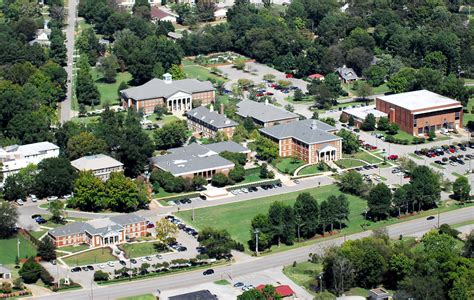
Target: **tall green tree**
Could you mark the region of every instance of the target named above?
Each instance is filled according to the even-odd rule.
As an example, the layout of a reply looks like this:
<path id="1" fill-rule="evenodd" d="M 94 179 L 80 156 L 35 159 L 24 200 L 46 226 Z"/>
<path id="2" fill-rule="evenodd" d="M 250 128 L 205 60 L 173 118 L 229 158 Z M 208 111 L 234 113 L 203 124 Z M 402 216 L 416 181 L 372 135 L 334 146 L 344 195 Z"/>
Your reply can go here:
<path id="1" fill-rule="evenodd" d="M 50 202 L 48 206 L 48 212 L 50 212 L 52 216 L 51 219 L 54 223 L 64 223 L 63 219 L 66 214 L 65 209 L 64 211 L 65 203 L 59 200 L 55 200 L 55 201 Z"/>
<path id="2" fill-rule="evenodd" d="M 105 82 L 110 83 L 114 83 L 116 80 L 117 70 L 119 67 L 118 61 L 116 56 L 114 54 L 99 58 L 99 64 L 97 68 L 98 70 L 102 75 Z"/>
<path id="3" fill-rule="evenodd" d="M 276 201 L 270 207 L 268 213 L 268 220 L 272 231 L 273 239 L 277 241 L 279 247 L 281 242 L 292 245 L 295 234 L 294 230 L 295 226 L 294 221 L 294 214 L 292 208 L 283 204 L 282 202 Z"/>
<path id="4" fill-rule="evenodd" d="M 15 224 L 17 223 L 19 215 L 17 210 L 15 206 L 11 203 L 0 199 L 0 238 L 7 238 L 11 236 L 15 231 Z"/>
<path id="5" fill-rule="evenodd" d="M 457 177 L 453 184 L 453 192 L 455 197 L 462 203 L 470 199 L 471 187 L 469 181 L 466 177 L 462 176 L 461 177 Z"/>
<path id="6" fill-rule="evenodd" d="M 179 121 L 174 121 L 176 122 L 171 122 L 167 124 L 155 131 L 154 136 L 155 140 L 155 144 L 158 149 L 167 149 L 182 146 L 185 141 L 187 137 L 186 135 L 187 127 L 185 122 Z"/>
<path id="7" fill-rule="evenodd" d="M 319 206 L 315 198 L 308 193 L 299 194 L 293 207 L 294 214 L 295 218 L 295 222 L 297 227 L 297 236 L 299 239 L 301 235 L 302 236 L 308 238 L 312 237 L 316 233 L 319 226 Z"/>
<path id="8" fill-rule="evenodd" d="M 38 256 L 40 256 L 43 261 L 51 261 L 55 259 L 56 259 L 56 249 L 55 245 L 53 241 L 49 236 L 45 236 L 40 242 L 38 246 L 37 255 Z"/>
<path id="9" fill-rule="evenodd" d="M 73 188 L 73 183 L 76 177 L 76 171 L 71 165 L 68 159 L 61 157 L 49 158 L 45 159 L 38 164 L 38 174 L 36 178 L 36 188 L 40 197 L 43 197 L 55 195 L 60 196 L 70 194 Z"/>
<path id="10" fill-rule="evenodd" d="M 77 178 L 74 183 L 74 196 L 68 203 L 69 206 L 77 208 L 84 211 L 98 211 L 106 207 L 105 202 L 106 191 L 104 183 L 98 178 L 93 175 L 92 172 L 80 172 Z"/>
<path id="11" fill-rule="evenodd" d="M 67 152 L 70 159 L 73 160 L 85 156 L 104 153 L 107 149 L 107 146 L 104 140 L 96 137 L 92 134 L 88 132 L 82 132 L 77 135 L 73 136 L 68 140 L 67 145 Z"/>
<path id="12" fill-rule="evenodd" d="M 374 216 L 377 219 L 381 218 L 385 218 L 389 215 L 392 197 L 391 192 L 387 185 L 383 183 L 379 183 L 369 192 L 367 201 L 370 214 Z"/>

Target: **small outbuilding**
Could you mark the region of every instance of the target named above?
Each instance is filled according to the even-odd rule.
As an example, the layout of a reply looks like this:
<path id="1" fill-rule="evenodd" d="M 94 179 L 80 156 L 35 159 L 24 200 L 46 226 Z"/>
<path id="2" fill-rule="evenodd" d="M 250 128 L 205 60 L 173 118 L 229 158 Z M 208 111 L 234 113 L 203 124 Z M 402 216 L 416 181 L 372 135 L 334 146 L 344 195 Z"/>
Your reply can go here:
<path id="1" fill-rule="evenodd" d="M 3 279 L 8 280 L 12 278 L 12 275 L 10 270 L 2 265 L 0 265 L 0 278 Z"/>

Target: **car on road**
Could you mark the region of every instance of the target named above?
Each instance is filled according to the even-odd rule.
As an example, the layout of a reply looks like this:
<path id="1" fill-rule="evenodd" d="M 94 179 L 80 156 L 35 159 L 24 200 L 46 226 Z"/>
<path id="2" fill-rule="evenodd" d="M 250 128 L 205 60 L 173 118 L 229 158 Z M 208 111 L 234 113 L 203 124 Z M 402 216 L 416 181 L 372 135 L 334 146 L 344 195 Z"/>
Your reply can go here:
<path id="1" fill-rule="evenodd" d="M 187 251 L 187 248 L 183 246 L 179 247 L 177 249 L 178 252 L 183 252 Z"/>
<path id="2" fill-rule="evenodd" d="M 108 261 L 110 262 L 107 262 L 107 265 L 111 267 L 114 267 L 115 265 L 116 264 L 112 261 Z"/>
<path id="3" fill-rule="evenodd" d="M 158 254 L 156 256 L 157 259 L 161 259 L 164 257 L 162 255 Z"/>
<path id="4" fill-rule="evenodd" d="M 214 274 L 214 270 L 212 269 L 207 269 L 209 270 L 205 270 L 203 273 L 203 275 L 209 275 Z"/>
<path id="5" fill-rule="evenodd" d="M 126 266 L 126 262 L 124 260 L 120 260 L 119 262 L 122 266 Z"/>
<path id="6" fill-rule="evenodd" d="M 93 271 L 94 269 L 95 268 L 91 265 L 89 265 L 87 266 L 88 270 L 89 270 Z"/>
<path id="7" fill-rule="evenodd" d="M 79 267 L 75 267 L 71 269 L 71 272 L 79 272 L 83 270 Z"/>
<path id="8" fill-rule="evenodd" d="M 240 282 L 238 282 L 233 285 L 233 286 L 238 288 L 239 287 L 245 286 L 244 285 L 244 283 Z"/>
<path id="9" fill-rule="evenodd" d="M 432 220 L 436 218 L 434 216 L 430 216 L 426 218 L 428 219 L 426 220 Z"/>
<path id="10" fill-rule="evenodd" d="M 296 184 L 299 184 L 300 182 L 300 181 L 296 179 L 297 180 L 292 181 Z"/>
<path id="11" fill-rule="evenodd" d="M 84 271 L 89 271 L 89 268 L 87 266 L 83 266 L 82 269 Z"/>
<path id="12" fill-rule="evenodd" d="M 398 159 L 398 155 L 392 154 L 393 155 L 389 155 L 387 158 L 390 160 L 397 160 Z"/>
<path id="13" fill-rule="evenodd" d="M 68 195 L 64 195 L 62 198 L 66 200 L 68 200 L 72 198 L 72 195 L 70 194 L 66 194 Z"/>
<path id="14" fill-rule="evenodd" d="M 49 196 L 48 198 L 47 196 L 47 201 L 53 201 L 58 200 L 58 197 L 56 196 Z"/>

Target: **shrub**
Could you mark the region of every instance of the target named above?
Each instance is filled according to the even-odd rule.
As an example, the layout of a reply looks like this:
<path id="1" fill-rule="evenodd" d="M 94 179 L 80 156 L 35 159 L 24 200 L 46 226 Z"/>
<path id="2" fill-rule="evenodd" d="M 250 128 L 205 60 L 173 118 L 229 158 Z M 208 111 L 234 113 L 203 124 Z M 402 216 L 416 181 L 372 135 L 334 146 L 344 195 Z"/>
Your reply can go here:
<path id="1" fill-rule="evenodd" d="M 19 274 L 25 283 L 29 284 L 32 283 L 36 283 L 37 281 L 40 277 L 42 270 L 42 268 L 40 264 L 39 264 L 31 257 L 25 262 L 19 271 Z"/>
<path id="2" fill-rule="evenodd" d="M 218 187 L 223 187 L 228 184 L 229 180 L 228 177 L 221 173 L 218 173 L 214 175 L 211 180 L 212 185 Z"/>
<path id="3" fill-rule="evenodd" d="M 54 280 L 54 279 L 50 273 L 43 267 L 41 267 L 40 278 L 43 282 L 45 285 L 50 286 L 53 284 Z"/>
<path id="4" fill-rule="evenodd" d="M 235 242 L 233 249 L 235 249 L 235 250 L 240 252 L 244 252 L 245 249 L 243 244 L 238 242 Z"/>
<path id="5" fill-rule="evenodd" d="M 94 281 L 108 281 L 109 279 L 109 275 L 107 273 L 100 270 L 99 270 L 94 273 Z"/>

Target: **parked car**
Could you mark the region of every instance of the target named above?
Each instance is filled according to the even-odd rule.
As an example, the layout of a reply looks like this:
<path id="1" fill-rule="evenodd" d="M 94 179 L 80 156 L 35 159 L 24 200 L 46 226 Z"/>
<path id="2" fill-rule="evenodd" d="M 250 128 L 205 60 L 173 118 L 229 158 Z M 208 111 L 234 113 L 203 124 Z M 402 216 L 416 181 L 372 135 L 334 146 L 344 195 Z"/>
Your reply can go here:
<path id="1" fill-rule="evenodd" d="M 244 283 L 240 282 L 235 283 L 233 286 L 236 287 L 240 287 L 244 286 Z"/>
<path id="2" fill-rule="evenodd" d="M 162 255 L 158 254 L 156 256 L 157 259 L 162 259 L 163 258 Z"/>
<path id="3" fill-rule="evenodd" d="M 111 267 L 114 267 L 115 265 L 116 264 L 112 261 L 108 261 L 110 262 L 107 262 L 107 265 Z"/>
<path id="4" fill-rule="evenodd" d="M 88 270 L 89 270 L 93 271 L 94 269 L 95 268 L 91 265 L 89 265 L 87 266 Z"/>
<path id="5" fill-rule="evenodd" d="M 47 223 L 47 220 L 42 217 L 37 217 L 39 218 L 35 218 L 35 221 L 39 224 L 43 224 Z"/>
<path id="6" fill-rule="evenodd" d="M 152 223 L 148 223 L 150 224 L 147 224 L 147 228 L 153 228 L 156 226 Z"/>
<path id="7" fill-rule="evenodd" d="M 19 206 L 23 206 L 24 205 L 24 201 L 22 199 L 18 199 L 16 202 Z"/>
<path id="8" fill-rule="evenodd" d="M 214 274 L 214 270 L 212 269 L 207 269 L 209 270 L 205 270 L 203 273 L 203 275 L 209 275 Z"/>
<path id="9" fill-rule="evenodd" d="M 130 261 L 132 264 L 136 264 L 137 262 L 137 260 L 133 258 L 131 258 Z"/>
<path id="10" fill-rule="evenodd" d="M 37 202 L 38 199 L 37 196 L 32 194 L 31 196 L 30 194 L 30 198 L 32 202 Z"/>
<path id="11" fill-rule="evenodd" d="M 392 154 L 393 155 L 389 155 L 387 158 L 390 160 L 397 160 L 398 159 L 398 155 Z"/>
<path id="12" fill-rule="evenodd" d="M 83 266 L 82 269 L 84 271 L 89 271 L 89 268 L 87 266 Z"/>
<path id="13" fill-rule="evenodd" d="M 106 266 L 104 264 L 100 264 L 97 266 L 101 269 L 102 269 Z"/>
<path id="14" fill-rule="evenodd" d="M 79 272 L 83 270 L 79 267 L 75 267 L 71 269 L 71 272 Z"/>
<path id="15" fill-rule="evenodd" d="M 48 198 L 47 196 L 47 201 L 53 201 L 58 200 L 58 197 L 56 196 L 49 196 Z"/>
<path id="16" fill-rule="evenodd" d="M 120 260 L 119 262 L 122 266 L 126 266 L 126 262 L 124 260 Z"/>
<path id="17" fill-rule="evenodd" d="M 43 217 L 42 216 L 38 214 L 34 214 L 30 217 L 33 219 L 35 219 L 39 217 Z"/>

